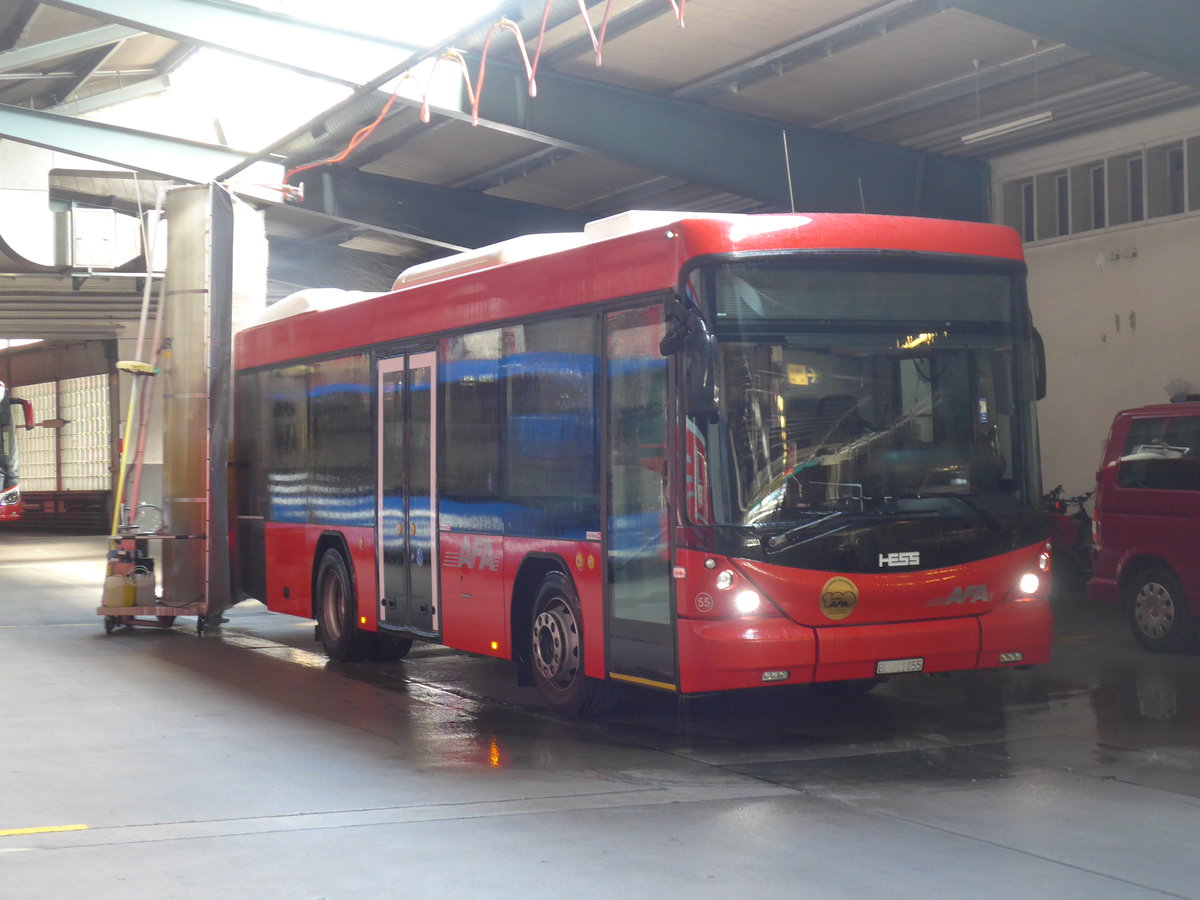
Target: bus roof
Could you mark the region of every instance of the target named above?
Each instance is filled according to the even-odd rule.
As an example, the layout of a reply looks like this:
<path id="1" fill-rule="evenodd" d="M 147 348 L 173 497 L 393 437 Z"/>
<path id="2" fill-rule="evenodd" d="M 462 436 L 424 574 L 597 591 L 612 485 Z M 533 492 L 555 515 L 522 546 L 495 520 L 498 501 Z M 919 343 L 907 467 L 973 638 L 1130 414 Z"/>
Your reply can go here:
<path id="1" fill-rule="evenodd" d="M 632 211 L 587 224 L 583 232 L 526 236 L 410 267 L 399 275 L 390 294 L 357 294 L 340 302 L 323 295 L 318 303 L 287 298 L 266 311 L 262 321 L 236 335 L 237 368 L 250 368 L 303 357 L 322 355 L 466 327 L 516 319 L 608 300 L 673 290 L 687 260 L 725 253 L 748 253 L 787 250 L 876 250 L 1023 259 L 1021 240 L 1014 230 L 1001 226 L 958 221 L 855 214 L 713 214 L 660 211 Z"/>

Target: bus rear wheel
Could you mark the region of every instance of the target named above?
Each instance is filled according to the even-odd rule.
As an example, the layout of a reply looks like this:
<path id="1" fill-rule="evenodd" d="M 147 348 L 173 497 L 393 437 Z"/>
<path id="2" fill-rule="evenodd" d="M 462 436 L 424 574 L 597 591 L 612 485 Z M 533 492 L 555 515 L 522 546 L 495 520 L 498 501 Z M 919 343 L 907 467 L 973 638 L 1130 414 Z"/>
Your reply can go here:
<path id="1" fill-rule="evenodd" d="M 316 582 L 316 615 L 321 643 L 330 658 L 337 661 L 356 661 L 364 658 L 368 650 L 366 637 L 357 628 L 357 607 L 354 589 L 344 557 L 337 549 L 330 548 L 325 551 L 320 560 Z"/>

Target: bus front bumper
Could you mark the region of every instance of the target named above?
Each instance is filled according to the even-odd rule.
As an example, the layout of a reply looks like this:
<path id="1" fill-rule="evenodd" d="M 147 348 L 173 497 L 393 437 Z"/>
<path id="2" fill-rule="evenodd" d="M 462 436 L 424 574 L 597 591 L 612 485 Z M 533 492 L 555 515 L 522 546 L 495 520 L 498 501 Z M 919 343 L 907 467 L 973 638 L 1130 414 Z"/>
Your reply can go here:
<path id="1" fill-rule="evenodd" d="M 1001 603 L 983 615 L 900 623 L 807 627 L 782 618 L 713 621 L 681 620 L 679 634 L 680 688 L 685 694 L 740 689 L 770 685 L 869 679 L 892 672 L 939 672 L 1048 663 L 1052 641 L 1052 614 L 1046 600 Z"/>

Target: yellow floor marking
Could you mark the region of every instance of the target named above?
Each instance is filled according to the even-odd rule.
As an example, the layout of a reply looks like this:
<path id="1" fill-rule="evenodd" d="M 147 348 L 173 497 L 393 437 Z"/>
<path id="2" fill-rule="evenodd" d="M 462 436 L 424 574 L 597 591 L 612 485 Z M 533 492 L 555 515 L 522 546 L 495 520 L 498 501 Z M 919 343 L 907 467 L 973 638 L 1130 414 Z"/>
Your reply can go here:
<path id="1" fill-rule="evenodd" d="M 73 825 L 39 827 L 19 829 L 0 830 L 0 836 L 13 836 L 45 833 L 88 830 L 87 824 L 75 824 Z"/>

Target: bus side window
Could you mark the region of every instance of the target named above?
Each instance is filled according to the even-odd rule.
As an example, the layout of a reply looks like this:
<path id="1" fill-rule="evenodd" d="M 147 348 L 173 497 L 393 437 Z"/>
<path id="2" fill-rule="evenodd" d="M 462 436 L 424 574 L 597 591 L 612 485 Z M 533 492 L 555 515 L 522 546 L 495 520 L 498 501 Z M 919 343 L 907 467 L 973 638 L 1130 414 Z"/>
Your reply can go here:
<path id="1" fill-rule="evenodd" d="M 521 532 L 582 539 L 587 531 L 599 530 L 598 429 L 597 425 L 598 363 L 595 344 L 595 320 L 590 316 L 579 316 L 505 328 L 503 378 L 507 411 L 503 485 L 505 499 L 523 521 L 515 523 Z"/>

